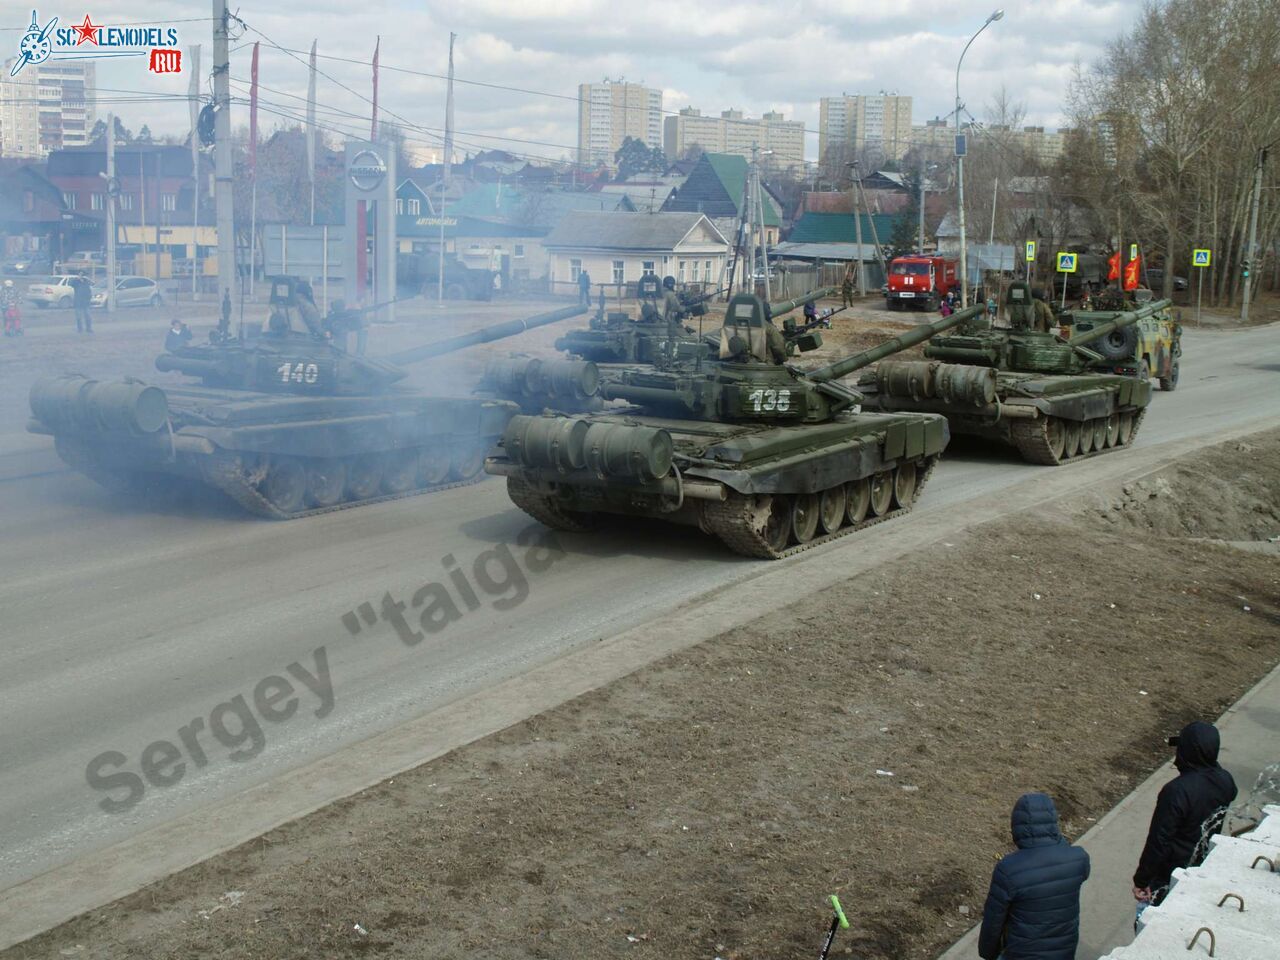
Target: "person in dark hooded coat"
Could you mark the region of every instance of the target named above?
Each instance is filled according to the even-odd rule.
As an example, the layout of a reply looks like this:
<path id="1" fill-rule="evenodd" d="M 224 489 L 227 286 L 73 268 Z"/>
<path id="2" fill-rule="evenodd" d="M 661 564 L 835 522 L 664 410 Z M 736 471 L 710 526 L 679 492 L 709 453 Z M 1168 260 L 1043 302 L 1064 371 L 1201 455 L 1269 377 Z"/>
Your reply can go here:
<path id="1" fill-rule="evenodd" d="M 1070 844 L 1060 833 L 1057 810 L 1051 798 L 1041 792 L 1022 795 L 1011 814 L 1011 833 L 1018 850 L 1007 855 L 995 866 L 984 910 L 977 952 L 985 960 L 1073 960 L 1079 937 L 1079 892 L 1091 869 L 1087 852 Z"/>
<path id="2" fill-rule="evenodd" d="M 1141 903 L 1159 903 L 1164 897 L 1174 869 L 1198 865 L 1207 852 L 1207 837 L 1221 830 L 1224 810 L 1237 796 L 1237 787 L 1231 775 L 1218 764 L 1220 737 L 1215 726 L 1197 720 L 1183 728 L 1177 739 L 1175 766 L 1180 775 L 1165 785 L 1159 793 L 1146 841 L 1133 877 L 1134 897 Z"/>

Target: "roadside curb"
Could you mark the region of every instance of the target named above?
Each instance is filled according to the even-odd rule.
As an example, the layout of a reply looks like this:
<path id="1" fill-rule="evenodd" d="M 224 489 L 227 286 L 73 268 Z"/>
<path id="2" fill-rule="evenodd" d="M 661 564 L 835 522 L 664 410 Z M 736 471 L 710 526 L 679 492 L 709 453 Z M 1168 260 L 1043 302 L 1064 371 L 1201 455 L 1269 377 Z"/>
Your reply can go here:
<path id="1" fill-rule="evenodd" d="M 0 949 L 21 942 L 82 913 L 123 897 L 157 880 L 232 849 L 275 828 L 614 681 L 656 661 L 721 634 L 753 619 L 761 594 L 802 598 L 909 554 L 921 555 L 930 545 L 993 520 L 1004 519 L 1078 492 L 1083 471 L 1094 485 L 1127 482 L 1164 468 L 1190 451 L 1275 427 L 1273 419 L 1263 418 L 1229 431 L 1128 451 L 1130 456 L 1093 459 L 1043 475 L 1037 472 L 1011 487 L 951 506 L 924 504 L 905 517 L 871 529 L 859 537 L 835 541 L 775 564 L 761 564 L 759 571 L 693 600 L 660 619 L 650 621 L 469 696 L 212 805 L 197 810 L 0 892 Z"/>

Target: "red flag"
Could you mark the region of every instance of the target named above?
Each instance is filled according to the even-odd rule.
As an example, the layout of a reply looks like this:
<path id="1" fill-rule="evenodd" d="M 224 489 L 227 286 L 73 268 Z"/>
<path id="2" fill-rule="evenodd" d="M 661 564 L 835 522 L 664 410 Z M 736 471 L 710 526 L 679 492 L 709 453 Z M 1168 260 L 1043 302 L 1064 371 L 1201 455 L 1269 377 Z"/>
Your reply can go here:
<path id="1" fill-rule="evenodd" d="M 251 67 L 250 114 L 249 151 L 249 178 L 256 178 L 256 155 L 258 135 L 258 82 L 259 42 L 253 44 Z"/>
<path id="2" fill-rule="evenodd" d="M 1125 265 L 1123 287 L 1126 291 L 1135 289 L 1140 285 L 1139 280 L 1139 273 L 1141 261 L 1140 255 Z"/>
<path id="3" fill-rule="evenodd" d="M 373 57 L 373 87 L 372 110 L 371 129 L 370 140 L 376 140 L 377 128 L 378 74 L 378 67 L 380 43 L 380 34 L 375 45 L 375 51 Z"/>
<path id="4" fill-rule="evenodd" d="M 1111 255 L 1108 261 L 1109 271 L 1107 278 L 1108 281 L 1113 281 L 1119 278 L 1120 274 L 1120 252 L 1118 251 Z"/>

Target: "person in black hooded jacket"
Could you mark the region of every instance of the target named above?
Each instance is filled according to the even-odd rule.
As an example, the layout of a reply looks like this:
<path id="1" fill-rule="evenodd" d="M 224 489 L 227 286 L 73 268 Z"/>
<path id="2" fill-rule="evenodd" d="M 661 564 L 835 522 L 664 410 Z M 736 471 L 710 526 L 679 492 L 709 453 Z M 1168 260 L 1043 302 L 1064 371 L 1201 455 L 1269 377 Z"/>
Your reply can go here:
<path id="1" fill-rule="evenodd" d="M 1180 776 L 1165 785 L 1159 793 L 1146 841 L 1133 877 L 1134 897 L 1141 903 L 1159 903 L 1164 897 L 1174 869 L 1198 865 L 1207 852 L 1207 842 L 1202 848 L 1200 840 L 1220 831 L 1222 824 L 1222 812 L 1237 796 L 1237 787 L 1231 775 L 1217 763 L 1221 739 L 1215 726 L 1202 721 L 1196 721 L 1184 727 L 1178 737 L 1175 764 Z"/>
<path id="2" fill-rule="evenodd" d="M 1073 960 L 1079 937 L 1079 893 L 1091 870 L 1088 854 L 1081 848 L 1070 845 L 1060 832 L 1056 808 L 1051 798 L 1043 793 L 1024 794 L 1012 808 L 1011 831 L 1017 850 L 1005 856 L 995 867 L 984 910 L 978 945 L 979 955 L 986 960 Z"/>

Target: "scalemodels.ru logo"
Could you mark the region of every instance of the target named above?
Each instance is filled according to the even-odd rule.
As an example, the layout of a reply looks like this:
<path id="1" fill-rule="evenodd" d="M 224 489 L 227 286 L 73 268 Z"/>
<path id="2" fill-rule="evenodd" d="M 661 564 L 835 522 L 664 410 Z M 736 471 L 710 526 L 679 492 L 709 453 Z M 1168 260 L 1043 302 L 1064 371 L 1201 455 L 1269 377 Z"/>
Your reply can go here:
<path id="1" fill-rule="evenodd" d="M 177 30 L 173 28 L 138 26 L 121 27 L 93 23 L 91 15 L 86 14 L 82 23 L 68 27 L 58 27 L 59 18 L 55 16 L 42 26 L 33 8 L 30 26 L 19 42 L 19 55 L 11 68 L 11 76 L 15 76 L 29 64 L 39 64 L 51 59 L 72 58 L 148 57 L 148 69 L 155 73 L 181 73 L 181 54 Z"/>

